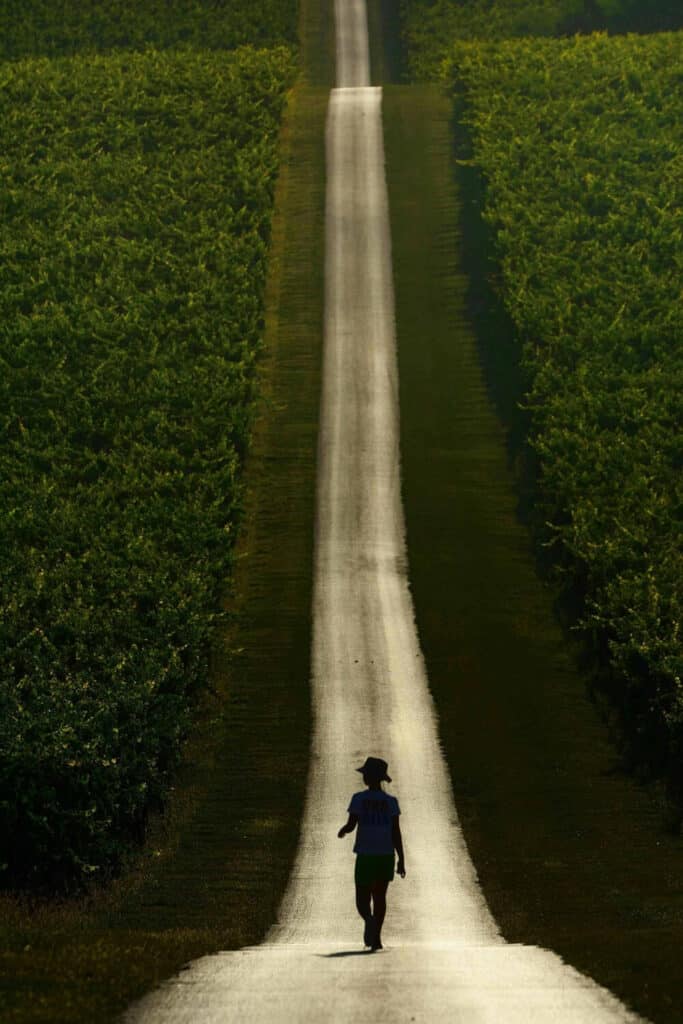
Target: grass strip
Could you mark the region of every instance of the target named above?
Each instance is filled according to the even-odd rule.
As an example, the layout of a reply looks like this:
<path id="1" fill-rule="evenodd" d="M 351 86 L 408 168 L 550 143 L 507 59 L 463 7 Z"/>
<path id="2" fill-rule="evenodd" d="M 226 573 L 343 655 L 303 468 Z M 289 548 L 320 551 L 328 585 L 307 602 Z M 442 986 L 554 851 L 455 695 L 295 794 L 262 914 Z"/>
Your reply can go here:
<path id="1" fill-rule="evenodd" d="M 403 75 L 403 49 L 400 31 L 400 23 L 393 0 L 367 0 L 367 14 L 370 51 L 371 77 L 373 86 L 401 82 Z"/>
<path id="2" fill-rule="evenodd" d="M 312 86 L 326 86 L 332 89 L 336 81 L 336 42 L 333 0 L 300 0 L 299 39 L 301 57 L 303 81 Z"/>
<path id="3" fill-rule="evenodd" d="M 111 889 L 78 902 L 28 904 L 6 897 L 0 899 L 0 1018 L 9 1024 L 92 1024 L 92 1020 L 112 1021 L 126 1004 L 197 955 L 258 941 L 273 921 L 296 848 L 308 763 L 309 729 L 309 623 L 320 350 L 322 335 L 324 197 L 324 126 L 328 90 L 300 84 L 292 95 L 283 135 L 283 162 L 277 193 L 268 289 L 266 355 L 262 367 L 263 401 L 246 468 L 245 526 L 237 550 L 230 629 L 213 657 L 214 696 L 205 703 L 200 722 L 192 736 L 167 818 L 155 822 L 139 862 Z M 306 22 L 309 43 L 325 18 Z"/>
<path id="4" fill-rule="evenodd" d="M 650 794 L 619 772 L 613 748 L 552 611 L 552 593 L 538 580 L 527 531 L 517 518 L 518 497 L 508 455 L 508 437 L 496 413 L 496 404 L 515 406 L 514 363 L 506 346 L 506 320 L 485 289 L 487 241 L 474 227 L 480 224 L 477 193 L 463 190 L 454 178 L 452 101 L 432 87 L 384 87 L 384 118 L 393 248 L 399 354 L 403 485 L 411 582 L 419 629 L 462 826 L 489 903 L 508 940 L 543 945 L 608 987 L 657 1024 L 674 1024 L 681 1019 L 679 950 L 683 939 L 683 896 L 680 884 L 681 842 L 660 830 L 660 808 Z"/>

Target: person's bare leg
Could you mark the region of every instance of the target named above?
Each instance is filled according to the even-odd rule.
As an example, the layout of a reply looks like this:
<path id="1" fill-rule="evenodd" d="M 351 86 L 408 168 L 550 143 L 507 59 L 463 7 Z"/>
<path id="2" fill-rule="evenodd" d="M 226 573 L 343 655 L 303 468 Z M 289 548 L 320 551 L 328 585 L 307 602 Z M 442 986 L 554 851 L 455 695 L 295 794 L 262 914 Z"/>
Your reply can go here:
<path id="1" fill-rule="evenodd" d="M 386 894 L 389 882 L 385 880 L 373 882 L 371 889 L 373 908 L 373 915 L 375 927 L 375 943 L 373 943 L 373 948 L 381 948 L 381 931 L 386 912 Z"/>
<path id="2" fill-rule="evenodd" d="M 371 946 L 374 936 L 374 924 L 371 911 L 371 886 L 366 886 L 356 885 L 356 904 L 358 912 L 363 919 L 365 923 L 363 938 L 365 946 Z"/>
<path id="3" fill-rule="evenodd" d="M 371 913 L 370 901 L 371 897 L 371 886 L 366 886 L 356 885 L 356 904 L 358 912 L 363 919 L 367 920 Z"/>

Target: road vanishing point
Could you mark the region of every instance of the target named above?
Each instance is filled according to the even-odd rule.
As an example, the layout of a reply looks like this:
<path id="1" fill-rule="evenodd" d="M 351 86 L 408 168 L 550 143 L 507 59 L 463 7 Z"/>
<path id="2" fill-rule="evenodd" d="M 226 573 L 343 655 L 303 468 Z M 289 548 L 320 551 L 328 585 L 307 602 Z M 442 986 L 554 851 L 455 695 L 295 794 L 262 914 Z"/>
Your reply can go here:
<path id="1" fill-rule="evenodd" d="M 127 1010 L 125 1024 L 266 1024 L 420 1022 L 434 1024 L 617 1024 L 641 1020 L 608 992 L 546 950 L 505 942 L 487 908 L 459 826 L 416 629 L 408 579 L 400 478 L 398 386 L 388 204 L 384 168 L 381 89 L 370 87 L 366 0 L 336 0 L 337 87 L 331 91 L 327 125 L 326 283 L 324 357 L 319 444 L 312 657 L 314 732 L 307 796 L 297 857 L 277 922 L 260 946 L 204 956 Z M 390 885 L 382 952 L 365 952 L 354 900 L 352 842 L 336 839 L 354 789 L 360 788 L 354 769 L 370 754 L 387 758 L 401 807 L 408 876 Z"/>

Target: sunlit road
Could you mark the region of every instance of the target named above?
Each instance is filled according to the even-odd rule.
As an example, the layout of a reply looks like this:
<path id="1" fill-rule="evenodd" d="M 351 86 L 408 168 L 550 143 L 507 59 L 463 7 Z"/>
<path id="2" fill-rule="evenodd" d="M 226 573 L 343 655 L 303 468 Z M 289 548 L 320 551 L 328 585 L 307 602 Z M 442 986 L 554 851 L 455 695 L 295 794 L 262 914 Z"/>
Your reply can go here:
<path id="1" fill-rule="evenodd" d="M 338 84 L 330 99 L 327 134 L 328 165 L 325 346 L 319 454 L 312 666 L 315 726 L 308 794 L 297 861 L 277 923 L 261 946 L 202 958 L 130 1010 L 128 1024 L 178 1024 L 304 1022 L 447 1022 L 451 1024 L 608 1024 L 637 1020 L 615 998 L 544 950 L 505 944 L 487 910 L 459 829 L 416 631 L 407 575 L 400 484 L 397 377 L 390 244 L 381 119 L 381 90 L 369 87 L 367 31 L 364 0 L 337 0 Z M 362 924 L 354 909 L 352 839 L 337 840 L 352 790 L 360 788 L 354 769 L 369 753 L 387 758 L 401 805 L 408 877 L 391 884 L 383 952 L 363 951 Z"/>

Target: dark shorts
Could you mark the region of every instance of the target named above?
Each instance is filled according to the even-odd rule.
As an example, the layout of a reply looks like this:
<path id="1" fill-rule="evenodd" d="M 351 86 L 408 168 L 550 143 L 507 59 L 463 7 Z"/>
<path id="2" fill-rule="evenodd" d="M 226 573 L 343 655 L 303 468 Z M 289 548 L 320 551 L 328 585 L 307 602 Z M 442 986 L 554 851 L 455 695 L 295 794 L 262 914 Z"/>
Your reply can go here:
<path id="1" fill-rule="evenodd" d="M 388 855 L 377 855 L 357 854 L 355 866 L 355 885 L 368 886 L 378 881 L 392 881 L 394 877 L 394 868 L 395 858 L 393 853 Z"/>

